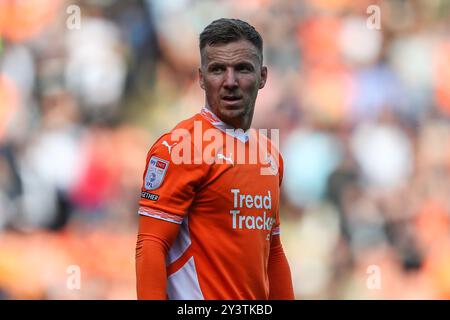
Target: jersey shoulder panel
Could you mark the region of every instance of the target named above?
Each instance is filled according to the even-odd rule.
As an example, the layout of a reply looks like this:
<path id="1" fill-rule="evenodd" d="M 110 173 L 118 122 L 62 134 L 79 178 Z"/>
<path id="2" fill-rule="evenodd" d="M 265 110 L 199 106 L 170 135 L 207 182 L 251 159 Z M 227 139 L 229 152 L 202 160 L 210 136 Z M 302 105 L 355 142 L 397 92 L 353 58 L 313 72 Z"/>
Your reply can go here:
<path id="1" fill-rule="evenodd" d="M 161 135 L 148 152 L 146 162 L 145 170 L 143 174 L 140 205 L 152 208 L 153 211 L 157 210 L 164 213 L 182 215 L 186 214 L 187 210 L 195 195 L 196 190 L 201 186 L 207 177 L 209 168 L 203 163 L 195 163 L 193 158 L 195 154 L 190 137 L 195 116 L 181 122 L 170 131 Z M 173 134 L 177 129 L 181 129 L 178 136 Z"/>

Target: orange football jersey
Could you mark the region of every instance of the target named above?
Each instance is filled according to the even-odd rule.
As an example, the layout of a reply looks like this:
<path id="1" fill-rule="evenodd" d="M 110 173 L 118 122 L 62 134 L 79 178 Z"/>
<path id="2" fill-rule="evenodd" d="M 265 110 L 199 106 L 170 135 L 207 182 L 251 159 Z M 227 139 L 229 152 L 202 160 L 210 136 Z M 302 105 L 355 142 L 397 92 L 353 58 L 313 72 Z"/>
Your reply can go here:
<path id="1" fill-rule="evenodd" d="M 167 272 L 167 295 L 169 299 L 267 299 L 269 295 L 269 282 L 267 272 L 270 244 L 273 237 L 279 235 L 279 197 L 283 168 L 281 155 L 269 139 L 252 128 L 247 131 L 234 131 L 204 107 L 201 112 L 177 125 L 172 131 L 161 136 L 151 148 L 148 153 L 141 194 L 139 214 L 173 223 L 180 224 L 179 234 L 170 249 L 166 260 Z"/>

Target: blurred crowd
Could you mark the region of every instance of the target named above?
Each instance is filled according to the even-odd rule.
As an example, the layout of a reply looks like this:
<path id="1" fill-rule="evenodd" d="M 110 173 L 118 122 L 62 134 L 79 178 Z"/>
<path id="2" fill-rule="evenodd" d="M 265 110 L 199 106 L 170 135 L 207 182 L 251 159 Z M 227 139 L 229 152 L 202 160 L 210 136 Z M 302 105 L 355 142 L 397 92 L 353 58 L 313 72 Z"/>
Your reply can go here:
<path id="1" fill-rule="evenodd" d="M 280 128 L 280 143 L 285 165 L 281 206 L 282 240 L 292 270 L 296 299 L 450 299 L 450 0 L 374 1 L 328 0 L 231 0 L 213 1 L 191 0 L 79 0 L 0 0 L 0 299 L 135 299 L 134 256 L 138 202 L 146 153 L 157 137 L 183 119 L 199 111 L 205 102 L 198 81 L 198 35 L 210 21 L 222 17 L 237 17 L 252 23 L 264 38 L 264 62 L 270 70 L 267 85 L 259 94 L 253 124 L 254 128 Z M 70 288 L 71 266 L 78 266 L 81 272 L 80 288 Z"/>

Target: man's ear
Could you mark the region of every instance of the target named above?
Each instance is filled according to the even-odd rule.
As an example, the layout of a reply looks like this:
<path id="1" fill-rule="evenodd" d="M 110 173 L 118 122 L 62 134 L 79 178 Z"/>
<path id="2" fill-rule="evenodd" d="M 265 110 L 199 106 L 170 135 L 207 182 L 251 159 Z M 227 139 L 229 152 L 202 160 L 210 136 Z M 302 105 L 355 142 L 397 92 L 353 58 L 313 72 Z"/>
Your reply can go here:
<path id="1" fill-rule="evenodd" d="M 201 88 L 204 89 L 205 89 L 204 83 L 204 79 L 201 67 L 199 69 L 198 67 L 199 77 L 199 83 Z"/>
<path id="2" fill-rule="evenodd" d="M 264 67 L 261 67 L 261 79 L 259 87 L 259 89 L 265 88 L 264 87 L 267 80 L 268 70 L 266 66 L 262 66 Z"/>

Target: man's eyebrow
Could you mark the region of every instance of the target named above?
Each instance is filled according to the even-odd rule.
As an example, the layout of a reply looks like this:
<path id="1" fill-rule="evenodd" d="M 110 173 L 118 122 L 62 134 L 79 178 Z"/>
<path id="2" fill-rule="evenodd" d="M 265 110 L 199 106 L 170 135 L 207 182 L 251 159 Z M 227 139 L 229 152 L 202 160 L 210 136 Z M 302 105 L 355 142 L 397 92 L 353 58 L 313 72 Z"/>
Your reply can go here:
<path id="1" fill-rule="evenodd" d="M 254 64 L 250 61 L 244 60 L 246 61 L 239 61 L 235 63 L 231 64 L 234 66 L 254 66 Z M 212 66 L 224 66 L 228 64 L 226 62 L 214 61 L 215 62 L 211 62 L 208 64 L 207 65 L 208 68 Z"/>
<path id="2" fill-rule="evenodd" d="M 220 67 L 224 67 L 225 65 L 225 63 L 219 62 L 215 61 L 217 62 L 212 62 L 206 65 L 206 69 L 210 69 Z"/>
<path id="3" fill-rule="evenodd" d="M 222 66 L 226 64 L 223 62 L 213 61 L 215 62 L 210 62 L 208 65 L 208 67 L 213 66 Z"/>
<path id="4" fill-rule="evenodd" d="M 242 61 L 237 63 L 234 65 L 239 67 L 243 66 L 249 66 L 253 67 L 255 65 L 251 62 L 249 61 Z"/>

